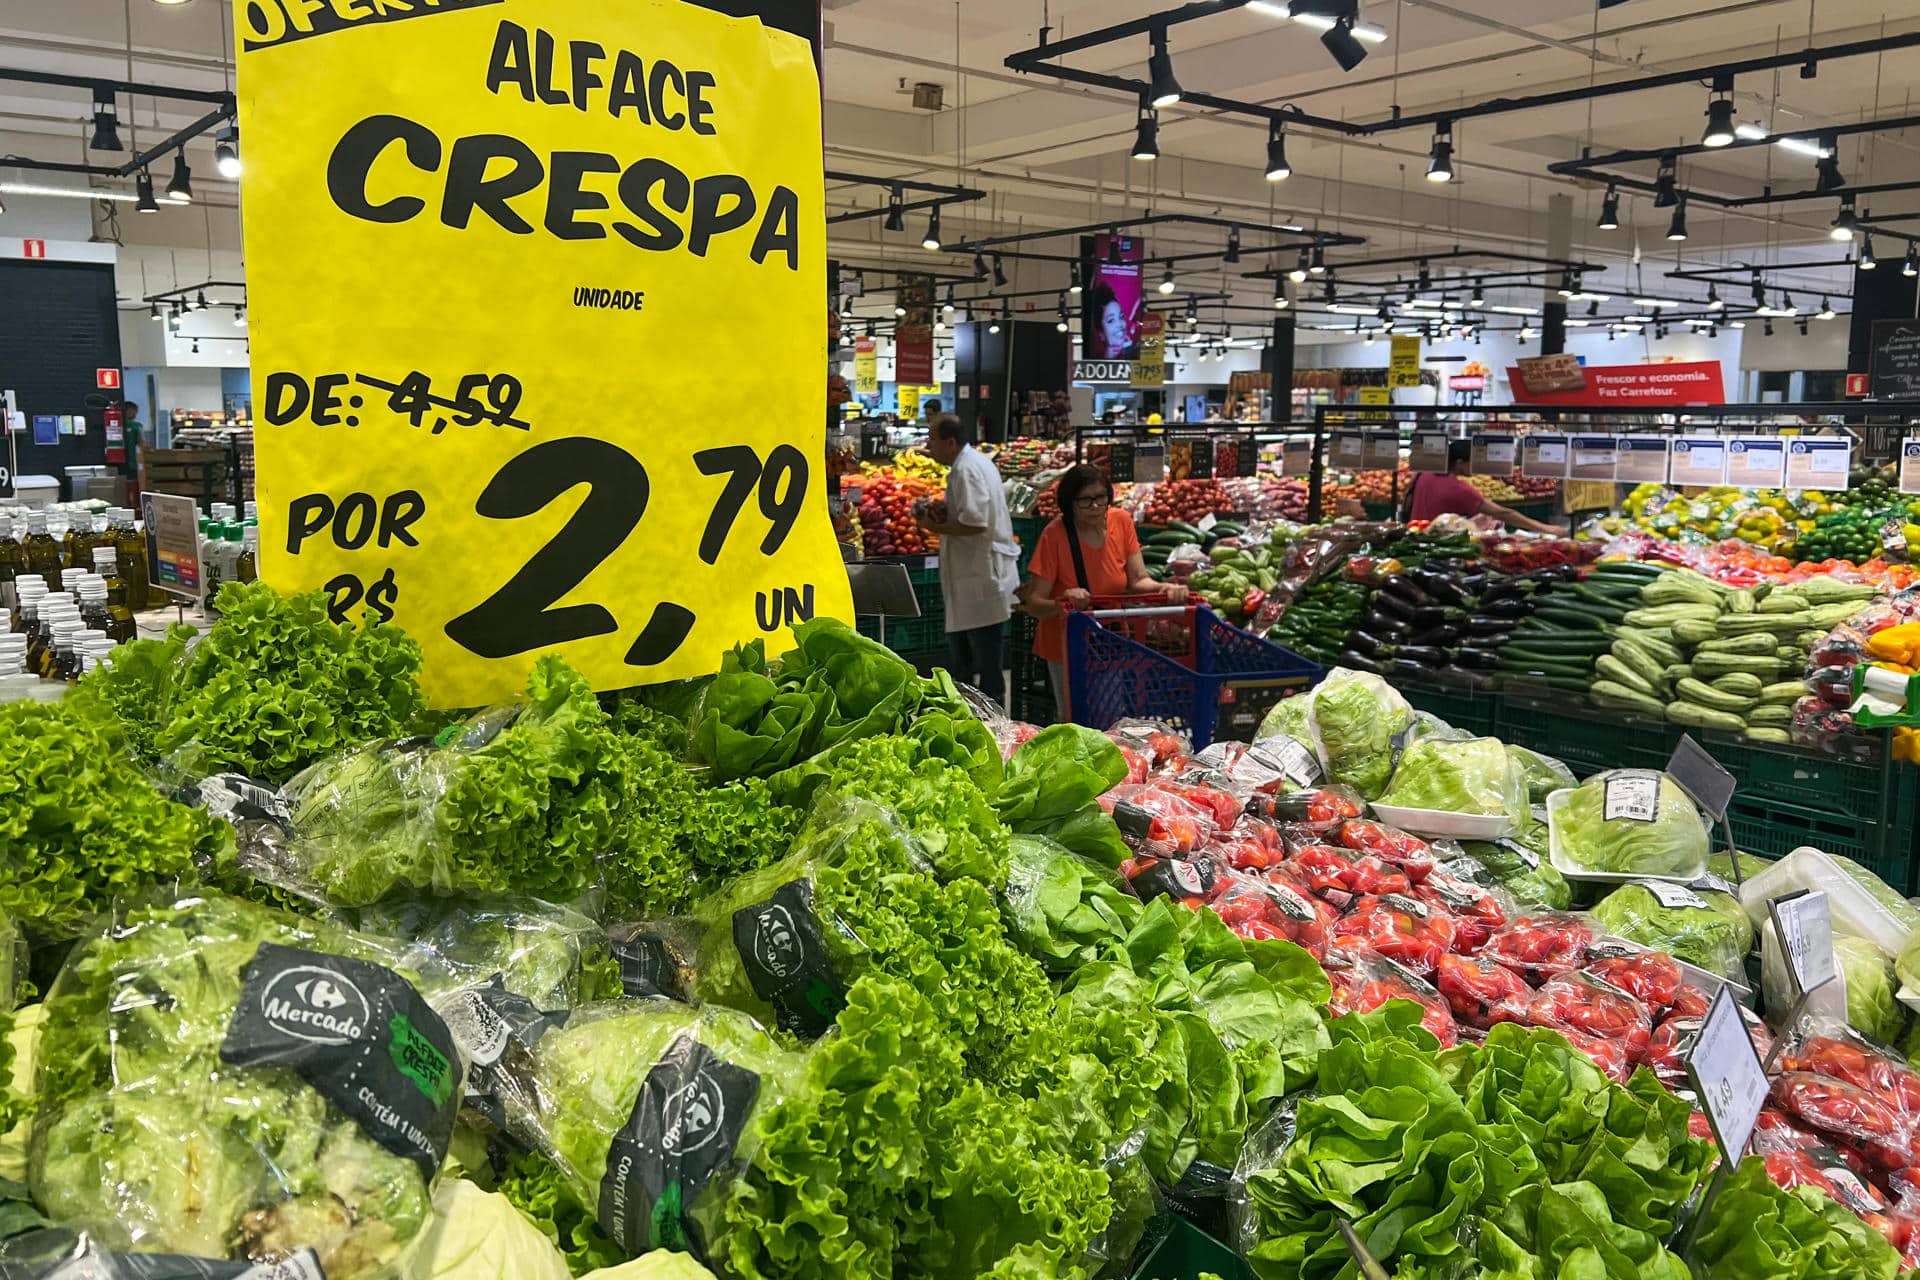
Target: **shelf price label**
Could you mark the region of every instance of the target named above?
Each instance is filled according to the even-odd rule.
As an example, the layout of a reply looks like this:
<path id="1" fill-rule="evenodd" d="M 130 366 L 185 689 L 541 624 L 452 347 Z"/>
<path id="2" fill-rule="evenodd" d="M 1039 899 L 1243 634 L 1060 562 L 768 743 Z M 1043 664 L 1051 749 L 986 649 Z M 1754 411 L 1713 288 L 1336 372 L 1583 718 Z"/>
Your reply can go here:
<path id="1" fill-rule="evenodd" d="M 1785 465 L 1785 441 L 1778 437 L 1740 436 L 1727 441 L 1726 484 L 1743 488 L 1778 488 L 1783 484 Z"/>
<path id="2" fill-rule="evenodd" d="M 1709 487 L 1725 484 L 1727 476 L 1727 439 L 1715 436 L 1680 436 L 1671 441 L 1669 479 L 1671 484 L 1682 487 L 1704 486 Z"/>
<path id="3" fill-rule="evenodd" d="M 1568 438 L 1563 434 L 1535 433 L 1521 438 L 1521 468 L 1523 476 L 1534 478 L 1564 479 L 1567 473 L 1568 459 Z"/>
<path id="4" fill-rule="evenodd" d="M 1787 447 L 1786 482 L 1789 488 L 1828 490 L 1845 489 L 1851 465 L 1852 442 L 1847 438 L 1801 437 L 1791 441 Z"/>
<path id="5" fill-rule="evenodd" d="M 760 636 L 775 653 L 791 646 L 791 624 L 816 615 L 851 617 L 851 595 L 824 501 L 820 302 L 825 293 L 825 235 L 818 75 L 806 40 L 678 0 L 587 7 L 556 0 L 447 0 L 431 5 L 236 6 L 240 118 L 248 140 L 246 199 L 263 577 L 283 589 L 325 589 L 337 616 L 391 618 L 424 646 L 426 692 L 437 706 L 478 705 L 514 695 L 538 654 L 554 650 L 604 689 L 709 673 L 729 646 Z"/>
<path id="6" fill-rule="evenodd" d="M 1739 1163 L 1768 1093 L 1767 1076 L 1729 986 L 1722 986 L 1713 999 L 1694 1047 L 1686 1062 L 1686 1070 L 1723 1154 L 1723 1162 L 1728 1168 Z"/>
<path id="7" fill-rule="evenodd" d="M 1816 889 L 1771 899 L 1769 909 L 1788 968 L 1796 987 L 1803 997 L 1825 987 L 1837 974 L 1830 903 L 1826 894 Z"/>

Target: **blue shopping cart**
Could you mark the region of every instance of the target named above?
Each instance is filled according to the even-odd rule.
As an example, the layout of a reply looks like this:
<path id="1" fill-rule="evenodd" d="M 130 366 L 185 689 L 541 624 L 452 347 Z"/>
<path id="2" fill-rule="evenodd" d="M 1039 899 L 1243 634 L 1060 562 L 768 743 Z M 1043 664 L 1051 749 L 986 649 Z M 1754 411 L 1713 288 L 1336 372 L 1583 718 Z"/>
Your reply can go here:
<path id="1" fill-rule="evenodd" d="M 1196 750 L 1218 739 L 1250 740 L 1267 713 L 1283 698 L 1313 686 L 1324 674 L 1323 668 L 1293 652 L 1228 625 L 1204 605 L 1171 605 L 1151 596 L 1129 603 L 1106 596 L 1094 600 L 1092 608 L 1069 613 L 1067 646 L 1068 694 L 1073 722 L 1101 730 L 1127 716 L 1165 722 L 1187 734 Z"/>

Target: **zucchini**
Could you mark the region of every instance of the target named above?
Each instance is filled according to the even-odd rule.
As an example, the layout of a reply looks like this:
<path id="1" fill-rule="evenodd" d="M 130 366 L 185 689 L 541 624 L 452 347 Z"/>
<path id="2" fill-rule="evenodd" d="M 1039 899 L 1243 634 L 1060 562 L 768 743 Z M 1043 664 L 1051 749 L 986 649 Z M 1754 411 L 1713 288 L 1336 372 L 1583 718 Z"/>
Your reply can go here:
<path id="1" fill-rule="evenodd" d="M 1793 613 L 1756 613 L 1747 615 L 1729 614 L 1719 617 L 1715 625 L 1719 636 L 1734 636 L 1762 632 L 1791 635 L 1810 628 L 1810 613 L 1804 609 Z"/>
<path id="2" fill-rule="evenodd" d="M 1675 693 L 1682 703 L 1690 703 L 1702 708 L 1733 714 L 1737 718 L 1752 710 L 1757 703 L 1757 698 L 1738 695 L 1721 691 L 1693 677 L 1684 677 L 1676 682 Z"/>
<path id="3" fill-rule="evenodd" d="M 1513 634 L 1508 641 L 1506 646 L 1544 654 L 1555 654 L 1570 657 L 1592 656 L 1608 651 L 1614 641 L 1608 637 L 1598 633 L 1584 633 L 1576 635 Z"/>
<path id="4" fill-rule="evenodd" d="M 1863 605 L 1877 593 L 1875 588 L 1865 584 L 1848 583 L 1829 576 L 1824 575 L 1807 579 L 1798 588 L 1808 601 L 1818 607 L 1840 603 L 1852 603 L 1857 607 Z"/>
<path id="5" fill-rule="evenodd" d="M 1719 653 L 1702 651 L 1696 654 L 1692 664 L 1692 674 L 1703 682 L 1734 673 L 1745 673 L 1771 680 L 1779 675 L 1781 663 L 1773 656 Z"/>
<path id="6" fill-rule="evenodd" d="M 1688 663 L 1669 664 L 1663 671 L 1662 675 L 1666 683 L 1670 685 L 1679 679 L 1692 675 L 1692 668 Z"/>
<path id="7" fill-rule="evenodd" d="M 1676 626 L 1675 635 L 1679 634 L 1676 624 L 1689 619 L 1708 622 L 1713 622 L 1721 616 L 1719 605 L 1693 602 L 1679 602 L 1635 609 L 1625 615 L 1623 621 L 1628 625 L 1638 627 L 1655 627 Z"/>
<path id="8" fill-rule="evenodd" d="M 1779 703 L 1764 703 L 1748 713 L 1747 722 L 1750 727 L 1787 727 L 1792 723 L 1793 711 L 1790 705 Z"/>
<path id="9" fill-rule="evenodd" d="M 1497 662 L 1497 668 L 1504 671 L 1517 671 L 1536 670 L 1551 674 L 1572 677 L 1591 677 L 1593 660 L 1585 658 L 1570 658 L 1552 655 L 1541 655 L 1514 651 L 1510 646 L 1500 652 Z"/>
<path id="10" fill-rule="evenodd" d="M 1749 727 L 1744 730 L 1742 736 L 1751 740 L 1776 744 L 1791 744 L 1792 740 L 1790 733 L 1785 728 L 1769 727 Z"/>
<path id="11" fill-rule="evenodd" d="M 1170 532 L 1176 532 L 1181 534 L 1191 541 L 1203 541 L 1206 535 L 1196 525 L 1183 521 L 1173 520 L 1168 522 L 1166 529 Z"/>
<path id="12" fill-rule="evenodd" d="M 1716 677 L 1708 682 L 1713 689 L 1744 698 L 1757 699 L 1764 686 L 1761 677 L 1749 672 L 1729 672 Z"/>
<path id="13" fill-rule="evenodd" d="M 1805 611 L 1809 606 L 1805 596 L 1793 590 L 1781 589 L 1770 593 L 1757 603 L 1757 611 L 1763 613 L 1796 613 Z"/>
<path id="14" fill-rule="evenodd" d="M 1602 680 L 1592 684 L 1590 691 L 1594 701 L 1603 706 L 1639 712 L 1656 719 L 1664 719 L 1666 707 L 1662 702 L 1646 695 L 1633 688 L 1610 681 Z"/>
<path id="15" fill-rule="evenodd" d="M 1157 546 L 1171 549 L 1191 543 L 1196 543 L 1202 540 L 1197 533 L 1190 535 L 1174 529 L 1169 529 L 1152 535 L 1147 541 L 1146 546 Z"/>
<path id="16" fill-rule="evenodd" d="M 1687 702 L 1682 701 L 1669 704 L 1663 708 L 1666 719 L 1674 723 L 1695 727 L 1721 730 L 1732 733 L 1745 732 L 1745 724 L 1739 715 Z"/>
<path id="17" fill-rule="evenodd" d="M 1615 637 L 1610 656 L 1638 678 L 1619 682 L 1635 687 L 1645 686 L 1648 693 L 1661 693 L 1664 682 L 1663 670 L 1666 664 L 1655 656 L 1647 646 L 1630 632 L 1623 632 Z M 1596 670 L 1605 674 L 1597 661 Z"/>
<path id="18" fill-rule="evenodd" d="M 1825 632 L 1846 621 L 1863 606 L 1857 601 L 1841 601 L 1843 602 L 1815 605 L 1808 610 L 1811 628 Z"/>
<path id="19" fill-rule="evenodd" d="M 1628 631 L 1620 633 L 1631 638 L 1637 646 L 1644 648 L 1661 666 L 1678 664 L 1685 659 L 1685 654 L 1666 637 L 1671 633 L 1635 631 Z"/>
<path id="20" fill-rule="evenodd" d="M 1718 632 L 1714 622 L 1700 619 L 1683 619 L 1672 624 L 1671 631 L 1676 641 L 1690 646 L 1700 644 L 1716 637 Z"/>
<path id="21" fill-rule="evenodd" d="M 1754 612 L 1756 608 L 1756 598 L 1754 592 L 1745 589 L 1732 592 L 1727 598 L 1728 611 L 1737 614 L 1745 614 Z"/>
<path id="22" fill-rule="evenodd" d="M 1803 681 L 1795 680 L 1771 683 L 1764 685 L 1759 696 L 1763 705 L 1790 705 L 1809 692 Z"/>
<path id="23" fill-rule="evenodd" d="M 1777 646 L 1772 655 L 1785 665 L 1793 665 L 1801 663 L 1807 658 L 1809 651 L 1795 644 Z"/>
<path id="24" fill-rule="evenodd" d="M 1812 629 L 1796 633 L 1792 639 L 1794 644 L 1805 652 L 1809 653 L 1825 639 L 1827 632 L 1822 630 Z"/>
<path id="25" fill-rule="evenodd" d="M 1655 606 L 1689 602 L 1712 606 L 1717 612 L 1721 604 L 1721 594 L 1705 579 L 1686 570 L 1667 574 L 1643 588 L 1642 598 L 1647 604 Z"/>
<path id="26" fill-rule="evenodd" d="M 1746 635 L 1736 636 L 1719 636 L 1700 642 L 1695 655 L 1711 653 L 1741 654 L 1756 656 L 1772 656 L 1777 646 L 1777 638 L 1769 632 L 1757 632 Z"/>
<path id="27" fill-rule="evenodd" d="M 1655 696 L 1663 691 L 1622 660 L 1612 654 L 1604 654 L 1595 660 L 1593 669 L 1596 676 L 1633 689 L 1648 696 Z"/>

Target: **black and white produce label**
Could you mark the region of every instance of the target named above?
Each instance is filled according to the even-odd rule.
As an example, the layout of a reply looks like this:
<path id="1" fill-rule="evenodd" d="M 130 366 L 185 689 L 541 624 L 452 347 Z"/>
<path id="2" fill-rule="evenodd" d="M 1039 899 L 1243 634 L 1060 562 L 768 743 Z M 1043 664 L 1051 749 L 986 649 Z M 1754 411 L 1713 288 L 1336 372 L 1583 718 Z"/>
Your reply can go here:
<path id="1" fill-rule="evenodd" d="M 407 981 L 390 969 L 365 961 L 268 943 L 261 945 L 243 975 L 243 987 L 219 1053 L 230 1066 L 289 1069 L 358 1123 L 371 1140 L 416 1164 L 425 1180 L 431 1181 L 446 1156 L 461 1095 L 461 1071 L 452 1036 L 442 1019 Z"/>
<path id="2" fill-rule="evenodd" d="M 1669 908 L 1709 909 L 1708 903 L 1687 886 L 1654 880 L 1636 881 L 1663 906 Z"/>
<path id="3" fill-rule="evenodd" d="M 1656 773 L 1641 771 L 1621 771 L 1609 775 L 1604 782 L 1603 821 L 1624 820 L 1651 823 L 1658 818 L 1660 776 Z"/>
<path id="4" fill-rule="evenodd" d="M 1319 760 L 1312 750 L 1296 739 L 1282 736 L 1263 740 L 1250 748 L 1248 754 L 1299 787 L 1310 787 L 1318 785 L 1322 779 L 1323 773 Z"/>
<path id="5" fill-rule="evenodd" d="M 506 989 L 503 975 L 497 975 L 486 986 L 465 991 L 440 1005 L 451 1035 L 470 1063 L 465 1092 L 466 1103 L 500 1127 L 507 1121 L 502 1098 L 513 1087 L 510 1069 L 501 1063 L 512 1048 L 529 1049 L 550 1031 L 567 1023 L 569 1011 L 542 1011 L 530 1000 Z"/>
<path id="6" fill-rule="evenodd" d="M 687 995 L 680 981 L 679 968 L 669 951 L 665 940 L 652 934 L 640 933 L 627 940 L 612 942 L 610 949 L 618 963 L 623 993 L 631 998 L 667 998 L 686 1002 Z"/>
<path id="7" fill-rule="evenodd" d="M 1266 887 L 1266 892 L 1276 909 L 1289 918 L 1302 923 L 1312 920 L 1317 913 L 1314 908 L 1300 893 L 1289 886 L 1270 882 Z"/>
<path id="8" fill-rule="evenodd" d="M 634 1257 L 659 1248 L 702 1253 L 688 1209 L 711 1179 L 731 1160 L 759 1092 L 760 1075 L 720 1058 L 698 1041 L 684 1034 L 673 1042 L 649 1072 L 635 1100 L 628 1121 L 612 1138 L 599 1193 L 597 1218 L 602 1228 Z"/>
<path id="9" fill-rule="evenodd" d="M 825 1033 L 845 1004 L 845 993 L 834 975 L 819 923 L 812 906 L 812 882 L 797 879 L 777 889 L 768 899 L 735 911 L 732 923 L 734 942 L 751 986 L 759 997 L 773 1007 L 779 1028 L 810 1039 Z"/>
<path id="10" fill-rule="evenodd" d="M 1516 840 L 1505 838 L 1501 838 L 1495 842 L 1516 855 L 1531 869 L 1537 870 L 1540 865 L 1540 857 L 1535 851 Z"/>

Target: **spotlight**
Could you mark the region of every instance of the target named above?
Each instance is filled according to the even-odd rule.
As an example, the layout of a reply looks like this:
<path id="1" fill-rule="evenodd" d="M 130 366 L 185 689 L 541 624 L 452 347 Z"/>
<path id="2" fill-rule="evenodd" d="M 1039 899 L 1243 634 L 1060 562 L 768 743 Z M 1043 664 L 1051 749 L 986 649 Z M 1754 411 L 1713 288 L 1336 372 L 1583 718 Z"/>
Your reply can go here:
<path id="1" fill-rule="evenodd" d="M 1654 208 L 1671 208 L 1677 201 L 1677 161 L 1672 153 L 1666 153 L 1661 158 L 1656 176 L 1656 188 L 1652 203 Z"/>
<path id="2" fill-rule="evenodd" d="M 1841 204 L 1830 224 L 1829 237 L 1836 241 L 1850 241 L 1856 235 L 1858 228 L 1857 216 L 1853 200 L 1845 199 Z"/>
<path id="3" fill-rule="evenodd" d="M 1168 50 L 1164 28 L 1153 32 L 1153 49 L 1148 63 L 1150 84 L 1151 104 L 1156 109 L 1174 105 L 1181 100 L 1182 90 L 1174 74 Z"/>
<path id="4" fill-rule="evenodd" d="M 158 320 L 163 318 L 163 313 L 159 304 L 156 302 L 151 304 L 149 312 L 150 318 Z"/>
<path id="5" fill-rule="evenodd" d="M 1162 294 L 1172 294 L 1176 286 L 1172 265 L 1169 261 L 1165 267 L 1163 277 L 1158 286 L 1158 291 Z"/>
<path id="6" fill-rule="evenodd" d="M 1770 318 L 1763 321 L 1763 332 L 1765 336 L 1770 337 L 1774 336 L 1774 328 L 1772 320 Z"/>
<path id="7" fill-rule="evenodd" d="M 1518 334 L 1519 340 L 1522 344 L 1532 341 L 1534 334 L 1530 327 L 1523 325 Z"/>
<path id="8" fill-rule="evenodd" d="M 1780 312 L 1783 316 L 1792 317 L 1798 314 L 1798 309 L 1789 292 L 1783 290 L 1781 296 Z M 1913 270 L 1909 271 L 1909 275 L 1914 274 Z"/>
<path id="9" fill-rule="evenodd" d="M 1367 51 L 1355 37 L 1356 18 L 1351 11 L 1334 20 L 1334 24 L 1322 33 L 1320 41 L 1344 72 L 1350 72 L 1367 57 Z"/>
<path id="10" fill-rule="evenodd" d="M 1707 295 L 1706 306 L 1708 310 L 1717 311 L 1724 308 L 1724 302 L 1717 293 L 1717 287 L 1710 283 Z"/>
<path id="11" fill-rule="evenodd" d="M 1227 264 L 1236 264 L 1240 262 L 1241 258 L 1240 248 L 1241 244 L 1240 229 L 1235 226 L 1230 229 L 1223 261 Z"/>
<path id="12" fill-rule="evenodd" d="M 1797 327 L 1801 336 L 1808 336 L 1809 332 L 1809 326 L 1808 321 L 1804 318 L 1797 320 Z"/>
<path id="13" fill-rule="evenodd" d="M 995 288 L 1003 288 L 1007 286 L 1008 281 L 1003 268 L 1003 261 L 1001 255 L 996 253 L 993 258 L 992 272 Z"/>
<path id="14" fill-rule="evenodd" d="M 215 152 L 216 171 L 224 178 L 235 181 L 241 176 L 242 168 L 239 151 L 239 132 L 236 124 L 230 123 L 223 130 L 216 141 Z"/>
<path id="15" fill-rule="evenodd" d="M 1916 250 L 1914 243 L 1909 242 L 1902 270 L 1903 276 L 1910 278 L 1920 275 L 1920 250 Z"/>
<path id="16" fill-rule="evenodd" d="M 896 317 L 903 317 L 907 314 L 907 310 L 903 303 L 897 300 L 894 309 L 894 313 Z"/>
<path id="17" fill-rule="evenodd" d="M 182 147 L 176 154 L 176 162 L 167 187 L 170 198 L 184 202 L 192 202 L 191 173 Z"/>
<path id="18" fill-rule="evenodd" d="M 1562 279 L 1557 292 L 1563 298 L 1571 298 L 1575 292 L 1575 280 L 1571 268 L 1563 271 Z"/>
<path id="19" fill-rule="evenodd" d="M 852 314 L 852 301 L 850 297 L 843 295 L 840 300 L 838 313 L 842 319 L 850 318 Z"/>
<path id="20" fill-rule="evenodd" d="M 117 116 L 112 88 L 101 86 L 93 90 L 93 132 L 89 149 L 107 151 L 120 151 L 124 148 L 117 131 Z"/>
<path id="21" fill-rule="evenodd" d="M 1873 270 L 1877 268 L 1877 260 L 1874 254 L 1871 233 L 1869 232 L 1864 235 L 1858 263 L 1858 270 Z"/>
<path id="22" fill-rule="evenodd" d="M 973 265 L 975 278 L 979 280 L 985 280 L 988 275 L 988 268 L 985 258 L 980 252 L 976 252 Z"/>
<path id="23" fill-rule="evenodd" d="M 1735 139 L 1734 105 L 1731 97 L 1732 89 L 1732 75 L 1716 77 L 1706 114 L 1707 124 L 1701 140 L 1703 146 L 1716 148 L 1730 145 Z"/>
<path id="24" fill-rule="evenodd" d="M 1083 293 L 1083 285 L 1080 264 L 1076 261 L 1070 265 L 1070 276 L 1069 293 L 1076 296 Z"/>
<path id="25" fill-rule="evenodd" d="M 1599 230 L 1616 230 L 1619 225 L 1619 195 L 1615 186 L 1609 185 L 1604 194 L 1600 215 L 1596 225 Z"/>
<path id="26" fill-rule="evenodd" d="M 1267 145 L 1267 161 L 1265 174 L 1267 181 L 1279 181 L 1289 177 L 1292 171 L 1286 155 L 1284 128 L 1276 121 L 1271 123 Z"/>
<path id="27" fill-rule="evenodd" d="M 1686 211 L 1686 202 L 1683 196 L 1676 204 L 1670 222 L 1666 238 L 1670 241 L 1678 242 L 1687 240 Z"/>
<path id="28" fill-rule="evenodd" d="M 1324 249 L 1322 245 L 1316 243 L 1311 252 L 1311 258 L 1309 268 L 1310 273 L 1314 275 L 1323 275 L 1326 271 L 1326 266 L 1324 258 Z"/>
<path id="29" fill-rule="evenodd" d="M 1309 255 L 1307 249 L 1302 249 L 1299 253 L 1296 265 L 1288 273 L 1288 278 L 1297 284 L 1305 281 L 1309 273 Z"/>
<path id="30" fill-rule="evenodd" d="M 1333 277 L 1329 275 L 1323 282 L 1322 298 L 1325 303 L 1331 304 L 1337 300 L 1337 292 L 1336 283 Z"/>
<path id="31" fill-rule="evenodd" d="M 922 247 L 929 251 L 937 251 L 941 245 L 940 208 L 936 205 L 930 210 L 927 230 L 922 242 Z"/>
<path id="32" fill-rule="evenodd" d="M 1186 322 L 1190 327 L 1198 325 L 1198 313 L 1196 300 L 1190 297 L 1188 301 L 1185 313 Z"/>
<path id="33" fill-rule="evenodd" d="M 1468 304 L 1472 308 L 1481 308 L 1485 306 L 1484 288 L 1480 283 L 1475 282 Z"/>
<path id="34" fill-rule="evenodd" d="M 956 309 L 956 305 L 953 286 L 949 286 L 942 308 L 943 314 L 950 314 L 954 313 Z"/>
<path id="35" fill-rule="evenodd" d="M 1837 137 L 1823 140 L 1822 149 L 1825 153 L 1816 161 L 1816 190 L 1824 194 L 1846 186 L 1846 180 L 1839 167 L 1837 156 Z"/>
<path id="36" fill-rule="evenodd" d="M 1593 301 L 1589 303 L 1589 308 L 1587 314 L 1590 317 L 1598 317 L 1599 313 L 1599 305 L 1598 301 Z"/>
<path id="37" fill-rule="evenodd" d="M 904 230 L 903 206 L 903 195 L 900 187 L 893 187 L 890 192 L 887 216 L 884 223 L 884 229 L 888 232 L 898 233 Z"/>
<path id="38" fill-rule="evenodd" d="M 200 342 L 197 337 L 192 340 L 191 347 L 192 354 L 200 354 Z"/>
<path id="39" fill-rule="evenodd" d="M 1836 313 L 1832 307 L 1828 298 L 1823 296 L 1821 300 L 1821 308 L 1818 314 L 1818 318 L 1824 320 L 1829 320 L 1835 318 Z"/>
<path id="40" fill-rule="evenodd" d="M 1135 161 L 1153 161 L 1159 157 L 1157 138 L 1157 117 L 1143 99 L 1137 124 L 1136 137 L 1130 154 Z"/>
<path id="41" fill-rule="evenodd" d="M 1452 159 L 1453 146 L 1451 136 L 1451 121 L 1441 121 L 1434 135 L 1426 178 L 1430 182 L 1442 183 L 1451 181 L 1454 175 Z"/>
<path id="42" fill-rule="evenodd" d="M 240 304 L 235 307 L 233 319 L 233 324 L 237 327 L 247 327 L 246 310 L 244 304 Z"/>
<path id="43" fill-rule="evenodd" d="M 1056 331 L 1063 334 L 1068 332 L 1070 328 L 1066 312 L 1063 308 L 1058 314 L 1056 326 Z"/>
<path id="44" fill-rule="evenodd" d="M 1283 281 L 1276 278 L 1274 286 L 1274 292 L 1273 305 L 1275 309 L 1285 309 L 1289 304 Z"/>
<path id="45" fill-rule="evenodd" d="M 136 211 L 140 213 L 158 213 L 159 207 L 154 195 L 152 179 L 149 171 L 142 169 L 136 178 Z"/>
<path id="46" fill-rule="evenodd" d="M 990 321 L 988 328 L 988 334 L 997 334 L 1001 332 L 1001 328 L 998 317 L 994 317 Z"/>

